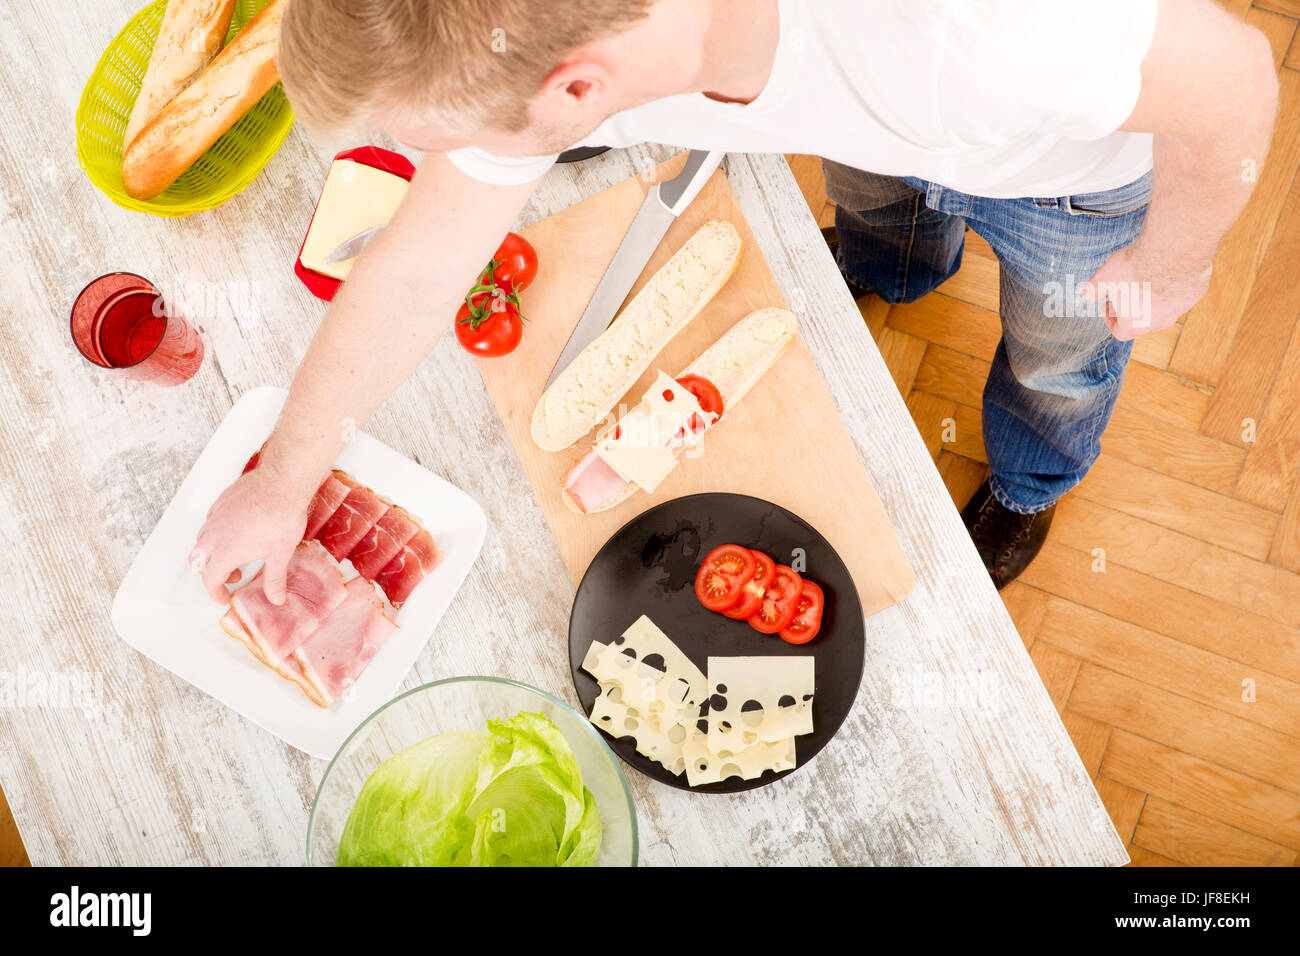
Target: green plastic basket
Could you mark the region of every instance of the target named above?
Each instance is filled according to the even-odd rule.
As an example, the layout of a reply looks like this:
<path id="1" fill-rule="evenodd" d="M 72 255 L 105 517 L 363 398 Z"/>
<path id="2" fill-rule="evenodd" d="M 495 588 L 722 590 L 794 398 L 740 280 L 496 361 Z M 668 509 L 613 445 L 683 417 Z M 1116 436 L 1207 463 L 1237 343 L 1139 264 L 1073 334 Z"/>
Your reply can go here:
<path id="1" fill-rule="evenodd" d="M 78 161 L 94 185 L 117 204 L 125 208 L 167 217 L 178 217 L 219 206 L 249 185 L 282 144 L 295 118 L 281 85 L 277 84 L 163 193 L 150 200 L 137 200 L 126 194 L 122 181 L 123 137 L 129 116 L 140 89 L 165 12 L 166 0 L 157 0 L 136 14 L 108 46 L 86 84 L 76 115 Z M 265 0 L 237 0 L 227 42 L 269 1 Z"/>

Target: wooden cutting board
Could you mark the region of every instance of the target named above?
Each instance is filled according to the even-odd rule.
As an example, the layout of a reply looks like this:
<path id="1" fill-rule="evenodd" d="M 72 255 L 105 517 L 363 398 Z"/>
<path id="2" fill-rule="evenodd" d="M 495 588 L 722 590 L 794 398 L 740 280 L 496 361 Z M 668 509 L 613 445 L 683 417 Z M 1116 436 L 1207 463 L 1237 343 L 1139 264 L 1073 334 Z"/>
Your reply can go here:
<path id="1" fill-rule="evenodd" d="M 531 416 L 549 373 L 651 185 L 674 174 L 685 159 L 680 155 L 648 175 L 637 176 L 533 225 L 523 233 L 538 250 L 539 270 L 536 280 L 521 296 L 521 308 L 528 321 L 521 346 L 509 356 L 479 361 L 481 374 L 551 527 L 575 585 L 601 545 L 632 517 L 663 501 L 700 492 L 735 492 L 771 500 L 804 518 L 830 541 L 852 573 L 867 615 L 901 600 L 912 589 L 913 574 L 860 458 L 802 337 L 793 341 L 777 364 L 705 439 L 702 458 L 685 458 L 653 494 L 639 492 L 613 510 L 588 516 L 569 511 L 560 497 L 560 477 L 590 446 L 594 433 L 561 453 L 546 452 L 534 445 L 529 432 Z M 737 228 L 744 243 L 741 262 L 729 282 L 693 322 L 668 345 L 622 402 L 636 405 L 660 368 L 675 375 L 737 321 L 757 308 L 787 306 L 720 168 L 668 232 L 636 283 L 631 295 L 706 221 L 723 217 Z M 773 555 L 781 563 L 791 557 Z"/>

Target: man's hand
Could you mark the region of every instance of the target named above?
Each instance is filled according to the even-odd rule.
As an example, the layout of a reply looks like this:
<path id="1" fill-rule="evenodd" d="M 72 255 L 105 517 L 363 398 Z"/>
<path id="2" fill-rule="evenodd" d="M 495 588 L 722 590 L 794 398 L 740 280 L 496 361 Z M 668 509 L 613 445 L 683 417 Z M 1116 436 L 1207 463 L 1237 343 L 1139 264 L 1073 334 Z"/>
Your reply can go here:
<path id="1" fill-rule="evenodd" d="M 1163 263 L 1146 254 L 1140 243 L 1120 250 L 1111 256 L 1083 287 L 1081 294 L 1085 300 L 1101 303 L 1101 315 L 1116 340 L 1128 341 L 1139 335 L 1172 326 L 1204 296 L 1209 287 L 1213 266 L 1182 260 Z"/>
<path id="2" fill-rule="evenodd" d="M 202 577 L 204 586 L 214 601 L 223 602 L 229 599 L 227 584 L 238 583 L 240 565 L 264 558 L 263 588 L 268 599 L 274 604 L 284 603 L 286 583 L 286 567 L 303 535 L 310 499 L 291 489 L 270 469 L 259 467 L 245 474 L 223 492 L 210 509 L 191 554 L 191 565 Z"/>

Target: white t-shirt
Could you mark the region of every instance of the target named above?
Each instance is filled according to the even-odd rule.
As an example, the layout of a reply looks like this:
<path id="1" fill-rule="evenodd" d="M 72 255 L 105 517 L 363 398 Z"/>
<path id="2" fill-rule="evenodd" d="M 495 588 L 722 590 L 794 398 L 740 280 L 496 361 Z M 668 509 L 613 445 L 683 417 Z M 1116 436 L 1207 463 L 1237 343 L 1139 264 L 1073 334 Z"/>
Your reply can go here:
<path id="1" fill-rule="evenodd" d="M 1112 189 L 1142 177 L 1152 166 L 1151 135 L 1117 131 L 1136 105 L 1141 85 L 1140 66 L 1153 39 L 1157 0 L 828 0 L 779 0 L 780 34 L 773 67 L 763 92 L 749 104 L 721 103 L 698 93 L 670 96 L 612 115 L 578 145 L 628 146 L 648 142 L 732 152 L 808 153 L 879 174 L 920 177 L 967 193 L 995 198 L 1068 195 Z M 499 184 L 525 183 L 544 174 L 556 157 L 502 157 L 473 148 L 448 152 L 449 159 L 471 177 Z"/>

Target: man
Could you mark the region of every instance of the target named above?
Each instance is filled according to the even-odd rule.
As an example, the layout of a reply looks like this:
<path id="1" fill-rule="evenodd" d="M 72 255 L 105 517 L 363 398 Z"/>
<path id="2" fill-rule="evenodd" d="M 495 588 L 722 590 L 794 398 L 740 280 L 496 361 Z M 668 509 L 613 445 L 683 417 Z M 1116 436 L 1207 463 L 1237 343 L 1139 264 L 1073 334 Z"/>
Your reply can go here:
<path id="1" fill-rule="evenodd" d="M 811 152 L 825 157 L 829 192 L 839 205 L 837 258 L 851 285 L 899 302 L 924 294 L 957 269 L 965 224 L 985 236 L 1000 257 L 1003 338 L 985 390 L 984 428 L 992 475 L 963 514 L 996 584 L 1003 586 L 1038 552 L 1056 500 L 1082 478 L 1097 454 L 1135 334 L 1169 325 L 1205 294 L 1215 249 L 1244 206 L 1267 148 L 1276 109 L 1276 81 L 1269 44 L 1209 0 L 623 0 L 369 0 L 294 0 L 286 14 L 277 60 L 292 103 L 311 129 L 329 132 L 375 125 L 427 155 L 391 224 L 362 254 L 322 322 L 259 466 L 221 494 L 198 537 L 207 590 L 220 601 L 239 564 L 265 557 L 267 595 L 282 600 L 287 562 L 303 531 L 308 501 L 344 442 L 343 422 L 363 422 L 433 348 L 481 268 L 559 151 L 578 145 L 624 146 L 648 140 L 728 151 Z"/>

